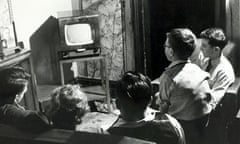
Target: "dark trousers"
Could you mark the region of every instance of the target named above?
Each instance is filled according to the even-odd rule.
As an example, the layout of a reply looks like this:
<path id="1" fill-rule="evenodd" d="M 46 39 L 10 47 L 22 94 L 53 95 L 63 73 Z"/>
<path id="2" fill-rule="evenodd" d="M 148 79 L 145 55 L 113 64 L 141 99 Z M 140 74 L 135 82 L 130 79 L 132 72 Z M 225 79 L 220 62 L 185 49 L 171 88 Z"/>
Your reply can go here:
<path id="1" fill-rule="evenodd" d="M 178 120 L 181 125 L 183 129 L 185 134 L 186 144 L 203 144 L 206 132 L 206 126 L 208 122 L 209 116 L 210 115 L 206 115 L 198 119 L 188 121 L 184 120 Z"/>

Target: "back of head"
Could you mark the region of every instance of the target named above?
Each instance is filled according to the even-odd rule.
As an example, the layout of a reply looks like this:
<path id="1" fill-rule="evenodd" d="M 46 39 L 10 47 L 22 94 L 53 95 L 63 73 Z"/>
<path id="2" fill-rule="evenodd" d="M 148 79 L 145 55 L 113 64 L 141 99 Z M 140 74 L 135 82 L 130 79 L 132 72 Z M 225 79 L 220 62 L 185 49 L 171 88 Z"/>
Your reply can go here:
<path id="1" fill-rule="evenodd" d="M 127 110 L 130 107 L 135 107 L 139 109 L 140 110 L 145 110 L 149 103 L 150 103 L 151 99 L 152 90 L 151 83 L 149 78 L 140 73 L 134 72 L 128 71 L 130 72 L 126 72 L 123 76 L 118 82 L 117 92 L 120 104 L 120 106 Z"/>
<path id="2" fill-rule="evenodd" d="M 87 108 L 87 96 L 81 91 L 79 86 L 77 85 L 67 85 L 63 86 L 60 90 L 59 97 L 59 99 L 61 106 L 67 109 L 72 109 L 79 108 L 83 109 Z"/>
<path id="3" fill-rule="evenodd" d="M 175 28 L 177 29 L 172 29 L 168 34 L 167 32 L 167 37 L 169 40 L 169 42 L 175 54 L 177 55 L 178 59 L 183 60 L 187 60 L 191 55 L 195 49 L 196 47 L 196 37 L 191 30 L 190 30 L 186 28 Z"/>
<path id="4" fill-rule="evenodd" d="M 0 71 L 0 93 L 1 99 L 10 99 L 14 100 L 17 94 L 21 93 L 24 89 L 28 82 L 28 80 L 30 76 L 22 67 L 9 67 L 11 68 L 7 68 Z"/>
<path id="5" fill-rule="evenodd" d="M 228 41 L 222 29 L 218 28 L 209 28 L 201 32 L 200 37 L 201 38 L 206 39 L 208 40 L 210 45 L 212 46 L 216 46 L 220 48 L 221 50 L 225 47 L 228 42 Z"/>
<path id="6" fill-rule="evenodd" d="M 81 122 L 81 118 L 89 109 L 87 98 L 87 96 L 81 91 L 79 86 L 77 85 L 64 85 L 64 86 L 54 89 L 51 95 L 52 97 L 51 101 L 51 105 L 48 110 L 46 110 L 49 116 L 53 118 L 53 121 L 55 125 L 59 128 L 72 129 L 76 123 L 77 123 Z"/>

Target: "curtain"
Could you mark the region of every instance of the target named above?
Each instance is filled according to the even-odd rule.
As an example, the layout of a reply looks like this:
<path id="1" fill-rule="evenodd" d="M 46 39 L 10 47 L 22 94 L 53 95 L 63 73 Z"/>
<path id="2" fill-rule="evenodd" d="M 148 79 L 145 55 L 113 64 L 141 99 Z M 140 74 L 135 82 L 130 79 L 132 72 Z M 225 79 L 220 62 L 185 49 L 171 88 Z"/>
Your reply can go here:
<path id="1" fill-rule="evenodd" d="M 240 76 L 240 66 L 238 58 L 240 55 L 240 10 L 240 4 L 239 0 L 215 0 L 215 22 L 216 26 L 221 28 L 225 31 L 227 36 L 231 42 L 233 42 L 235 46 L 233 47 L 229 47 L 229 48 L 224 50 L 224 53 L 227 53 L 228 57 L 232 64 L 234 68 L 236 76 Z"/>

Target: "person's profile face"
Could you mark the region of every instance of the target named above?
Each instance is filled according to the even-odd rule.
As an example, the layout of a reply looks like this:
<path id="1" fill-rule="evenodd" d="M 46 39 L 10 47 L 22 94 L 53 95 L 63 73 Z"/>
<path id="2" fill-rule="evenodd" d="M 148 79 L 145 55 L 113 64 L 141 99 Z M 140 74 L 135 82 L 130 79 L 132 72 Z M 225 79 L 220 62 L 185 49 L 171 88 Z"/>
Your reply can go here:
<path id="1" fill-rule="evenodd" d="M 213 47 L 209 44 L 209 40 L 205 39 L 201 39 L 201 50 L 203 53 L 205 57 L 210 57 L 211 58 L 214 52 L 214 51 Z"/>
<path id="2" fill-rule="evenodd" d="M 168 36 L 165 42 L 164 47 L 165 54 L 168 60 L 168 61 L 172 61 L 172 59 L 173 53 L 171 52 L 173 52 L 171 46 L 169 42 L 169 39 Z"/>

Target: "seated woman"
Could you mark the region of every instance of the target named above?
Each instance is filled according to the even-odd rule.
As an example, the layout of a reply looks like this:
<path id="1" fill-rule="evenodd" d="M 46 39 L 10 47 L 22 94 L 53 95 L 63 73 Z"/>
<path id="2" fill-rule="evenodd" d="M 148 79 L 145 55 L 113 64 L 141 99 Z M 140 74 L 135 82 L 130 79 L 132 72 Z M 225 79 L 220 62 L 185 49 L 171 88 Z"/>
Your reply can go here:
<path id="1" fill-rule="evenodd" d="M 126 136 L 142 139 L 155 142 L 159 144 L 184 144 L 185 142 L 184 133 L 179 123 L 174 118 L 167 114 L 160 113 L 160 112 L 149 107 L 152 97 L 152 89 L 150 80 L 142 74 L 134 72 L 126 72 L 118 83 L 117 90 L 118 105 L 121 113 L 119 117 L 111 127 L 107 131 L 111 134 Z"/>
<path id="2" fill-rule="evenodd" d="M 67 129 L 71 130 L 75 130 L 76 125 L 81 123 L 81 118 L 89 109 L 87 98 L 85 94 L 81 91 L 79 86 L 77 85 L 72 85 L 68 84 L 70 85 L 65 85 L 54 89 L 51 95 L 51 103 L 49 109 L 46 111 L 48 115 L 52 121 L 55 128 Z"/>
<path id="3" fill-rule="evenodd" d="M 24 130 L 35 132 L 45 130 L 49 128 L 50 128 L 50 124 L 46 116 L 42 113 L 36 111 L 26 110 L 19 103 L 22 99 L 24 95 L 27 90 L 28 80 L 30 76 L 28 73 L 26 73 L 24 69 L 20 67 L 14 67 L 10 68 L 7 68 L 0 71 L 0 123 L 3 124 L 11 125 Z"/>

